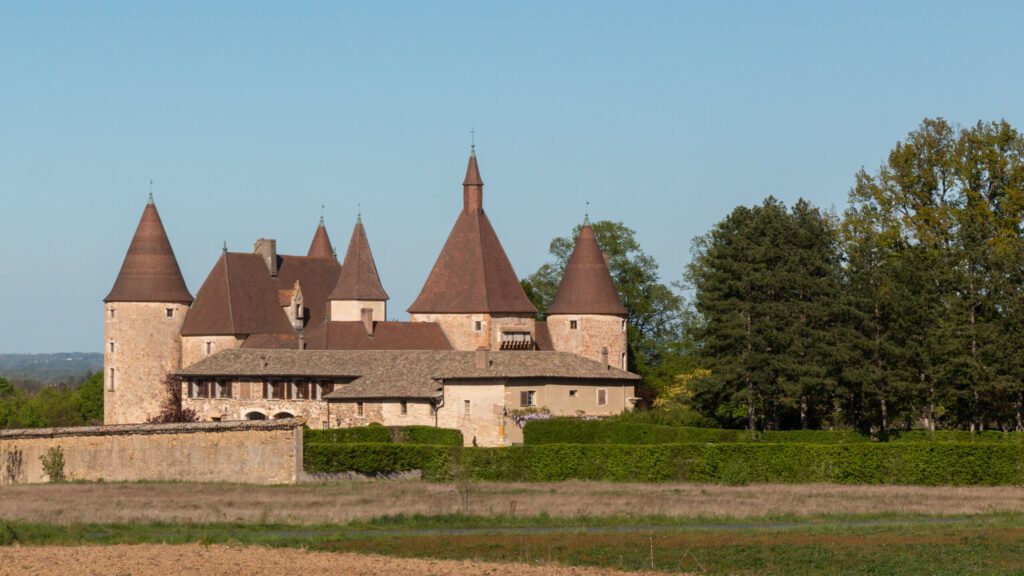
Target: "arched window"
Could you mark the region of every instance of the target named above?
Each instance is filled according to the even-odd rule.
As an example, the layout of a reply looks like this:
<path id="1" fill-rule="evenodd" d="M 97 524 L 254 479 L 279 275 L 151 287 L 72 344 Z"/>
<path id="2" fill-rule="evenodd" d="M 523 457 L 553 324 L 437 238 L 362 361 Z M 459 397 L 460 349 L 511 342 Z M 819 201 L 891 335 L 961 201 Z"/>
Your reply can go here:
<path id="1" fill-rule="evenodd" d="M 265 420 L 267 419 L 266 415 L 260 412 L 253 411 L 246 414 L 244 419 L 251 420 Z"/>
<path id="2" fill-rule="evenodd" d="M 291 413 L 285 412 L 280 412 L 276 414 L 275 414 L 273 418 L 276 419 L 287 419 L 294 418 L 294 417 Z"/>

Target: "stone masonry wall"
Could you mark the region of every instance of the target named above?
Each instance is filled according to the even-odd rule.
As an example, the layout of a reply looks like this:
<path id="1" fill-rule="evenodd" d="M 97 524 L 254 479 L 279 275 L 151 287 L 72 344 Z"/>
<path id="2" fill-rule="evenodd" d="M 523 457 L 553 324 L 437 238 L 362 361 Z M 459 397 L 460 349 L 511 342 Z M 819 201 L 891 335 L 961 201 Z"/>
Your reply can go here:
<path id="1" fill-rule="evenodd" d="M 148 418 L 157 414 L 164 397 L 163 381 L 166 374 L 181 369 L 181 345 L 179 332 L 188 310 L 188 305 L 168 303 L 131 303 L 117 302 L 104 304 L 104 423 L 109 425 L 145 422 Z M 167 309 L 172 309 L 172 317 L 167 316 Z"/>
<path id="2" fill-rule="evenodd" d="M 222 421 L 239 420 L 247 420 L 250 413 L 258 412 L 268 419 L 273 419 L 284 413 L 305 419 L 310 428 L 322 428 L 327 419 L 327 409 L 326 402 L 322 400 L 288 399 L 280 399 L 264 398 L 263 381 L 237 381 L 232 383 L 232 398 L 188 398 L 188 384 L 183 382 L 182 404 L 184 408 L 193 408 L 201 421 L 218 420 Z"/>
<path id="3" fill-rule="evenodd" d="M 534 334 L 535 319 L 529 315 L 492 316 L 488 314 L 410 314 L 410 322 L 437 322 L 455 350 L 466 351 L 473 351 L 483 347 L 492 350 L 500 349 L 500 332 L 513 327 L 522 328 Z M 481 329 L 477 331 L 474 324 L 481 321 Z"/>
<path id="4" fill-rule="evenodd" d="M 43 471 L 41 459 L 51 447 L 61 447 L 65 461 L 64 472 L 67 480 L 104 481 L 176 481 L 235 482 L 257 484 L 287 484 L 297 482 L 302 466 L 302 419 L 223 423 L 155 424 L 0 431 L 0 485 L 48 482 L 48 477 Z"/>
<path id="5" fill-rule="evenodd" d="M 225 336 L 189 336 L 181 338 L 182 356 L 182 368 L 186 368 L 191 365 L 211 355 L 223 350 L 240 348 L 244 339 L 236 336 Z M 207 355 L 207 343 L 210 344 L 210 353 Z"/>
<path id="6" fill-rule="evenodd" d="M 455 428 L 461 430 L 466 445 L 472 445 L 474 437 L 478 446 L 492 447 L 505 445 L 505 429 L 507 425 L 504 415 L 505 407 L 505 388 L 504 383 L 461 382 L 457 384 L 446 383 L 444 387 L 444 404 L 438 409 L 437 426 L 445 428 Z"/>
<path id="7" fill-rule="evenodd" d="M 412 425 L 435 426 L 435 418 L 427 401 L 407 401 L 407 414 L 401 414 L 401 405 L 399 400 L 364 400 L 363 405 L 363 415 L 359 415 L 357 401 L 330 402 L 330 419 L 332 428 L 343 428 L 361 426 L 375 423 L 390 426 L 405 426 Z"/>
<path id="8" fill-rule="evenodd" d="M 608 347 L 608 364 L 616 368 L 626 370 L 627 334 L 623 327 L 623 318 L 614 316 L 598 315 L 552 315 L 547 318 L 547 325 L 556 351 L 573 353 L 600 362 L 602 358 L 602 347 Z M 574 319 L 577 323 L 577 329 L 571 329 L 571 323 Z"/>

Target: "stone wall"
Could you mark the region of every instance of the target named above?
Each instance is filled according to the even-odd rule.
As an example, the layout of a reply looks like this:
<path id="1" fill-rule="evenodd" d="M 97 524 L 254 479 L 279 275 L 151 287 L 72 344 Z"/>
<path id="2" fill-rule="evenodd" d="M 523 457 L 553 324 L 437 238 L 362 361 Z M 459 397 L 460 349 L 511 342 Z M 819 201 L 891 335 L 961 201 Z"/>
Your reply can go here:
<path id="1" fill-rule="evenodd" d="M 390 426 L 405 426 L 412 425 L 435 426 L 436 422 L 430 403 L 425 400 L 407 400 L 407 414 L 401 414 L 401 400 L 367 400 L 362 401 L 362 415 L 359 415 L 358 401 L 338 401 L 330 402 L 330 419 L 332 428 L 342 428 L 362 426 L 374 423 Z"/>
<path id="2" fill-rule="evenodd" d="M 545 409 L 554 416 L 609 416 L 633 409 L 634 405 L 629 399 L 635 395 L 635 388 L 633 382 L 590 380 L 562 381 L 547 381 L 538 379 L 532 382 L 519 380 L 510 383 L 506 390 L 505 402 L 509 412 L 529 410 L 530 406 L 522 406 L 522 393 L 533 391 L 536 409 Z M 505 425 L 505 445 L 523 442 L 522 430 L 513 421 Z M 604 404 L 599 403 L 600 390 L 603 390 Z"/>
<path id="3" fill-rule="evenodd" d="M 200 421 L 223 421 L 251 419 L 252 413 L 258 413 L 267 419 L 279 418 L 281 414 L 287 414 L 304 419 L 310 428 L 322 428 L 327 420 L 327 409 L 326 402 L 322 400 L 288 399 L 264 398 L 263 381 L 237 381 L 230 383 L 232 390 L 232 398 L 189 398 L 188 393 L 188 382 L 183 382 L 182 407 L 195 410 Z"/>
<path id="4" fill-rule="evenodd" d="M 505 435 L 506 421 L 504 417 L 505 407 L 505 389 L 504 382 L 468 382 L 446 383 L 444 387 L 444 404 L 438 409 L 437 422 L 438 427 L 459 429 L 463 435 L 466 445 L 473 445 L 474 437 L 478 446 L 501 446 L 505 444 Z"/>
<path id="5" fill-rule="evenodd" d="M 211 355 L 223 350 L 240 348 L 244 340 L 243 337 L 220 335 L 222 336 L 187 336 L 181 338 L 182 360 L 182 368 L 186 368 L 195 363 Z M 207 354 L 207 344 L 209 344 L 209 354 Z"/>
<path id="6" fill-rule="evenodd" d="M 60 447 L 65 461 L 64 472 L 67 480 L 106 481 L 177 481 L 232 482 L 259 484 L 287 484 L 297 482 L 302 468 L 302 419 L 243 422 L 219 422 L 184 424 L 150 424 L 91 427 L 14 430 L 0 430 L 0 485 L 48 482 L 41 460 L 51 447 Z"/>
<path id="7" fill-rule="evenodd" d="M 366 308 L 373 310 L 373 320 L 378 322 L 387 320 L 386 315 L 386 301 L 381 301 L 336 300 L 329 301 L 330 309 L 329 315 L 331 321 L 362 321 L 361 309 Z"/>
<path id="8" fill-rule="evenodd" d="M 510 315 L 494 316 L 487 314 L 410 314 L 410 322 L 437 322 L 455 350 L 466 351 L 472 351 L 482 348 L 493 350 L 499 350 L 501 344 L 500 335 L 502 331 L 513 329 L 521 329 L 530 332 L 533 336 L 535 328 L 535 318 L 531 315 Z M 481 323 L 481 329 L 477 331 L 475 325 L 476 321 Z"/>
<path id="9" fill-rule="evenodd" d="M 109 425 L 145 422 L 149 417 L 157 415 L 165 395 L 163 381 L 166 374 L 179 370 L 181 366 L 181 345 L 179 333 L 188 309 L 188 305 L 171 303 L 135 303 L 115 302 L 104 305 L 104 422 Z M 172 316 L 166 315 L 169 308 Z"/>
<path id="10" fill-rule="evenodd" d="M 552 315 L 547 318 L 547 325 L 556 351 L 573 353 L 598 362 L 602 361 L 602 348 L 608 347 L 608 365 L 625 370 L 627 365 L 627 333 L 623 328 L 624 318 L 605 315 Z M 577 329 L 571 329 L 571 321 L 577 321 Z"/>

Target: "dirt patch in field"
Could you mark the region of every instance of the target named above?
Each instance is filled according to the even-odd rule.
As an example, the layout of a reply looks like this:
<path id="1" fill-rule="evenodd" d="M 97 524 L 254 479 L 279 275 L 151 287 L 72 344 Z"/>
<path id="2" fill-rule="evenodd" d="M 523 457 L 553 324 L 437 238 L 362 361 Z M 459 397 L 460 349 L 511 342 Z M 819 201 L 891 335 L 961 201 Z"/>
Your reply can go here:
<path id="1" fill-rule="evenodd" d="M 39 547 L 14 547 L 0 548 L 0 576 L 46 575 L 119 576 L 166 576 L 170 574 L 206 574 L 248 576 L 291 574 L 341 574 L 352 576 L 391 574 L 440 576 L 449 575 L 468 576 L 510 574 L 521 576 L 610 576 L 624 573 L 605 569 L 505 563 L 389 558 L 381 556 L 253 547 L 182 545 L 119 545 L 113 546 Z"/>
<path id="2" fill-rule="evenodd" d="M 725 486 L 706 484 L 647 484 L 580 482 L 521 484 L 505 483 L 439 484 L 416 481 L 391 481 L 383 480 L 275 487 L 221 484 L 98 484 L 26 485 L 0 487 L 0 518 L 51 523 L 94 522 L 106 523 L 167 521 L 210 522 L 227 521 L 297 523 L 338 523 L 395 514 L 550 515 L 555 516 L 664 515 L 680 517 L 745 517 L 773 515 L 908 513 L 953 515 L 999 512 L 1024 512 L 1024 487 L 955 487 L 792 485 Z"/>

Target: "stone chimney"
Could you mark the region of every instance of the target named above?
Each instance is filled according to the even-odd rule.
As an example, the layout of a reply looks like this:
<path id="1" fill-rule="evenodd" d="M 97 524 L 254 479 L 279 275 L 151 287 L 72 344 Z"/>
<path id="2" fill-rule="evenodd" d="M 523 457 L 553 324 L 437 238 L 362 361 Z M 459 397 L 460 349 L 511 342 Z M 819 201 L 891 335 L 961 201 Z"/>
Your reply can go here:
<path id="1" fill-rule="evenodd" d="M 276 246 L 276 240 L 272 239 L 260 238 L 254 243 L 254 253 L 259 254 L 264 260 L 272 277 L 277 277 L 278 273 L 278 268 Z"/>
<path id="2" fill-rule="evenodd" d="M 368 336 L 373 336 L 374 332 L 373 308 L 363 308 L 360 310 L 361 316 L 361 320 L 363 324 L 365 330 Z"/>
<path id="3" fill-rule="evenodd" d="M 485 348 L 478 348 L 475 352 L 475 368 L 480 369 L 485 369 L 489 368 L 490 364 L 489 359 L 489 349 Z"/>
<path id="4" fill-rule="evenodd" d="M 604 367 L 608 368 L 610 367 L 609 360 L 609 352 L 608 347 L 602 347 L 601 354 L 601 361 Z"/>

